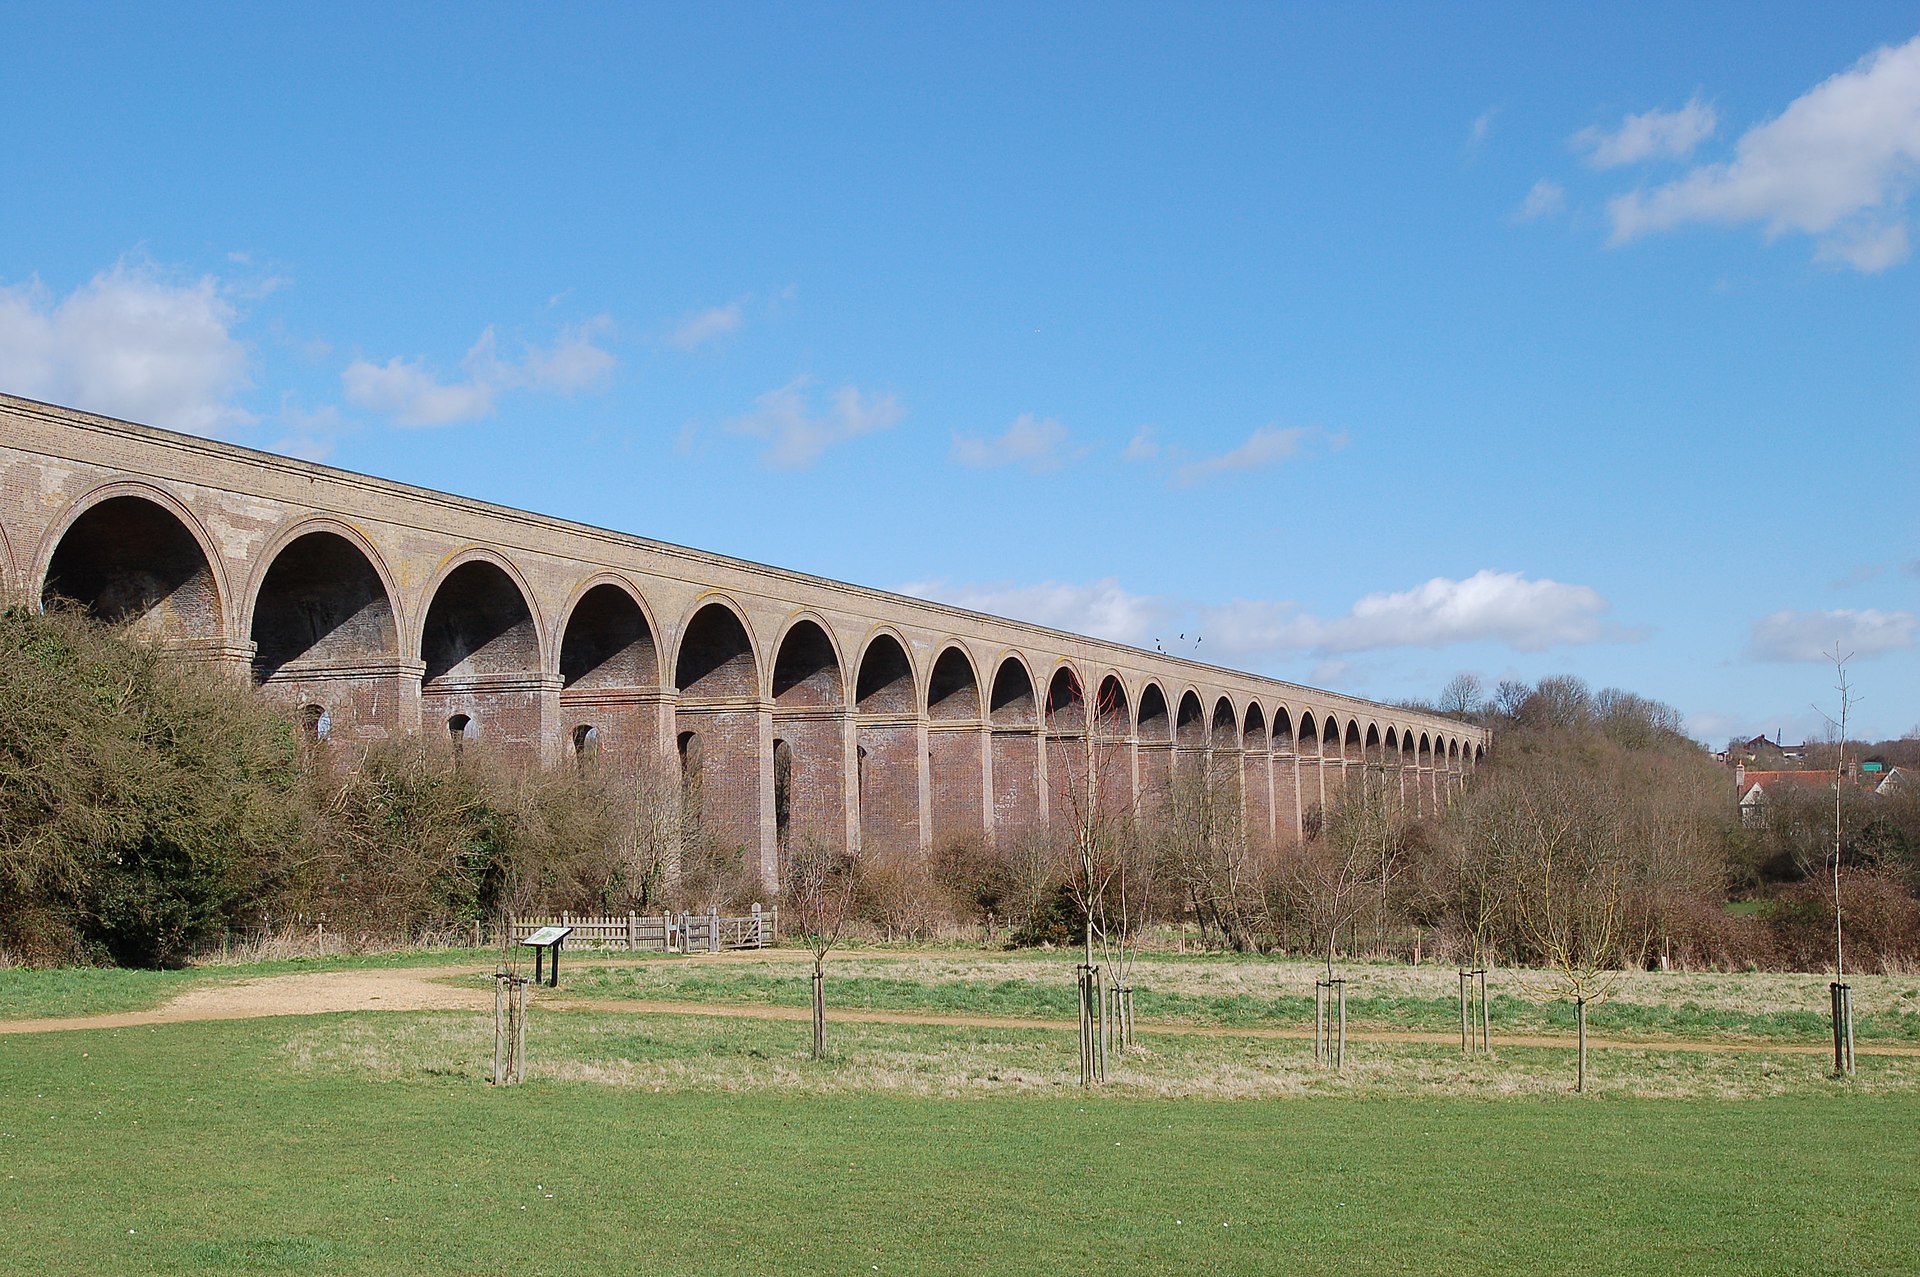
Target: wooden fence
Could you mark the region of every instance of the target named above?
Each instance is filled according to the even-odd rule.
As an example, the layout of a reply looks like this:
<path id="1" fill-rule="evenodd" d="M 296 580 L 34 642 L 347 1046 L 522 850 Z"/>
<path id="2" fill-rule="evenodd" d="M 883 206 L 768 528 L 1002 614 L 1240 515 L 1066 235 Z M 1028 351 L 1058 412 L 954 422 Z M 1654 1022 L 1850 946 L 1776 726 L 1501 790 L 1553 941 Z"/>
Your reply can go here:
<path id="1" fill-rule="evenodd" d="M 692 953 L 763 948 L 775 942 L 778 928 L 778 907 L 764 910 L 756 904 L 749 915 L 725 918 L 713 910 L 705 914 L 694 913 L 599 916 L 569 914 L 517 918 L 512 924 L 513 939 L 518 942 L 542 927 L 556 925 L 574 928 L 566 944 L 641 951 Z"/>

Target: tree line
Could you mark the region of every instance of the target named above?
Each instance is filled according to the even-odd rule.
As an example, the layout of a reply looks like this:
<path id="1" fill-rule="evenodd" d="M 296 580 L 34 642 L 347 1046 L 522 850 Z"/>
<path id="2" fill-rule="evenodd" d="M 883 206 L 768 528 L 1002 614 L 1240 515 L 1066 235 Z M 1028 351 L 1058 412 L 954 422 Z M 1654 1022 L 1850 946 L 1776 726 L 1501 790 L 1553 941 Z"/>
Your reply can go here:
<path id="1" fill-rule="evenodd" d="M 1819 968 L 1832 927 L 1831 789 L 1780 794 L 1755 826 L 1740 824 L 1730 773 L 1684 735 L 1677 712 L 1647 698 L 1563 676 L 1482 692 L 1470 679 L 1454 680 L 1434 708 L 1494 728 L 1495 751 L 1443 813 L 1415 815 L 1401 799 L 1397 773 L 1374 763 L 1355 768 L 1327 806 L 1305 812 L 1306 840 L 1272 845 L 1246 826 L 1239 766 L 1192 756 L 1150 800 L 1118 802 L 1107 777 L 1121 747 L 1092 736 L 1051 833 L 1026 840 L 957 839 L 922 854 L 867 854 L 842 867 L 858 879 L 842 895 L 857 927 L 896 939 L 962 931 L 1022 945 L 1099 946 L 1122 977 L 1130 948 L 1150 928 L 1176 926 L 1234 950 L 1552 964 L 1557 953 L 1603 954 L 1608 963 Z M 174 965 L 219 935 L 309 921 L 370 941 L 458 931 L 508 913 L 728 908 L 771 897 L 743 849 L 703 834 L 679 776 L 597 765 L 517 766 L 439 737 L 335 746 L 216 668 L 150 648 L 79 613 L 14 606 L 0 613 L 0 961 Z M 1844 793 L 1840 874 L 1852 962 L 1865 967 L 1920 960 L 1920 778 L 1891 794 Z"/>

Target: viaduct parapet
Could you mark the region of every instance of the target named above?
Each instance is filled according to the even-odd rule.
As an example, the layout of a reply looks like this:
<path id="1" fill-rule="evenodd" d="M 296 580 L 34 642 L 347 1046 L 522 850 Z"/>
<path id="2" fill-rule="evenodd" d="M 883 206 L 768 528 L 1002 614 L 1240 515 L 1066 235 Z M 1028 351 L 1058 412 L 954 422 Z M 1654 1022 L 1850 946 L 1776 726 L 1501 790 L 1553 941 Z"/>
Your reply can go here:
<path id="1" fill-rule="evenodd" d="M 1145 805 L 1193 761 L 1233 773 L 1250 838 L 1270 845 L 1290 843 L 1358 767 L 1388 769 L 1408 811 L 1434 811 L 1457 792 L 1490 743 L 1486 731 L 1447 719 L 854 585 L 850 585 L 0 394 L 0 571 L 9 590 L 41 602 L 63 596 L 172 646 L 233 667 L 333 742 L 444 731 L 463 747 L 675 774 L 700 798 L 702 828 L 749 848 L 769 882 L 777 878 L 781 848 L 802 837 L 864 850 L 925 851 L 964 836 L 990 841 L 1038 837 L 1087 802 Z"/>

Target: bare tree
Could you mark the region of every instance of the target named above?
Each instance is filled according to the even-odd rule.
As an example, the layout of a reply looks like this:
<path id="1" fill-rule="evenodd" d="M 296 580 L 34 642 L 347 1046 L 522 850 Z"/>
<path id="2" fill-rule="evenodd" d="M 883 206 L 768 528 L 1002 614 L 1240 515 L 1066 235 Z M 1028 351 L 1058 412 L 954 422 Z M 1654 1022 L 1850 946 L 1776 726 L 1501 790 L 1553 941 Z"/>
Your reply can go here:
<path id="1" fill-rule="evenodd" d="M 789 862 L 788 910 L 796 931 L 813 955 L 811 982 L 812 1026 L 812 1058 L 821 1059 L 826 1055 L 825 1033 L 824 965 L 827 954 L 836 946 L 843 930 L 854 915 L 858 898 L 859 865 L 849 853 L 828 847 L 809 837 L 791 852 Z"/>
<path id="2" fill-rule="evenodd" d="M 1485 699 L 1484 684 L 1478 675 L 1468 671 L 1462 671 L 1453 676 L 1441 690 L 1437 706 L 1440 713 L 1460 718 L 1471 718 L 1482 709 Z"/>

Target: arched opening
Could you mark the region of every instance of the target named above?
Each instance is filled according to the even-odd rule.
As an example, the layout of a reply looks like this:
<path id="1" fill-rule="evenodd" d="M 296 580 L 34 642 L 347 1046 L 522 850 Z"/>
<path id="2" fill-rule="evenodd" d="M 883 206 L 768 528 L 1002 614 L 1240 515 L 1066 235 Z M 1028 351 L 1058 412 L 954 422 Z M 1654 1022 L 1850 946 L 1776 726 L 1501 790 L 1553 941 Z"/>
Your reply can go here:
<path id="1" fill-rule="evenodd" d="M 576 768 L 583 772 L 591 766 L 597 757 L 599 749 L 599 732 L 597 726 L 590 724 L 582 724 L 575 727 L 571 735 L 572 750 Z"/>
<path id="2" fill-rule="evenodd" d="M 994 680 L 990 704 L 990 716 L 994 728 L 1030 727 L 1036 724 L 1034 689 L 1024 665 L 1013 657 L 1002 662 Z"/>
<path id="3" fill-rule="evenodd" d="M 1189 690 L 1181 698 L 1175 723 L 1175 744 L 1183 748 L 1202 748 L 1206 742 L 1206 726 L 1205 713 L 1200 699 L 1196 693 Z"/>
<path id="4" fill-rule="evenodd" d="M 1277 840 L 1297 840 L 1301 837 L 1302 798 L 1299 760 L 1295 752 L 1294 726 L 1291 712 L 1283 705 L 1276 707 L 1270 730 L 1270 743 L 1273 754 L 1274 825 Z"/>
<path id="5" fill-rule="evenodd" d="M 295 538 L 277 554 L 262 581 L 254 606 L 251 637 L 256 646 L 254 674 L 263 684 L 293 665 L 334 667 L 392 662 L 398 655 L 397 629 L 392 605 L 380 577 L 363 551 L 347 538 L 329 531 L 315 531 Z"/>
<path id="6" fill-rule="evenodd" d="M 1357 764 L 1364 761 L 1362 737 L 1357 720 L 1348 721 L 1345 731 L 1343 754 L 1345 761 L 1351 764 Z"/>
<path id="7" fill-rule="evenodd" d="M 1132 734 L 1132 717 L 1126 689 L 1117 675 L 1109 674 L 1101 680 L 1093 708 L 1093 717 L 1096 734 L 1106 739 L 1125 738 Z"/>
<path id="8" fill-rule="evenodd" d="M 471 716 L 463 713 L 456 713 L 447 718 L 447 728 L 452 748 L 457 756 L 462 752 L 467 742 L 478 735 L 477 724 Z"/>
<path id="9" fill-rule="evenodd" d="M 835 646 L 823 627 L 810 619 L 801 619 L 790 626 L 776 647 L 772 677 L 775 723 L 789 750 L 789 837 L 805 845 L 839 849 L 847 842 L 847 757 L 842 715 L 845 683 Z"/>
<path id="10" fill-rule="evenodd" d="M 928 790 L 931 832 L 936 854 L 962 841 L 977 842 L 985 836 L 984 796 L 986 745 L 981 736 L 982 709 L 980 687 L 972 664 L 962 649 L 950 645 L 940 652 L 929 675 L 927 696 L 928 736 Z"/>
<path id="11" fill-rule="evenodd" d="M 1132 738 L 1132 711 L 1124 684 L 1116 674 L 1109 673 L 1100 682 L 1091 710 L 1093 729 L 1092 750 L 1098 767 L 1097 780 L 1101 810 L 1118 817 L 1134 810 L 1136 805 L 1136 748 Z"/>
<path id="12" fill-rule="evenodd" d="M 862 714 L 912 716 L 915 707 L 914 683 L 911 665 L 904 647 L 894 636 L 883 632 L 875 636 L 862 656 L 856 678 L 856 711 Z"/>
<path id="13" fill-rule="evenodd" d="M 981 711 L 979 685 L 972 664 L 959 648 L 949 647 L 942 652 L 936 661 L 929 680 L 928 697 L 928 716 L 932 721 L 974 723 L 980 721 Z"/>
<path id="14" fill-rule="evenodd" d="M 824 630 L 812 620 L 801 620 L 790 628 L 778 646 L 774 666 L 772 691 L 777 710 L 784 711 L 840 707 L 844 699 L 844 682 L 834 645 Z"/>
<path id="15" fill-rule="evenodd" d="M 651 772 L 656 765 L 658 723 L 655 706 L 635 692 L 659 687 L 659 659 L 653 630 L 636 598 L 622 585 L 604 581 L 588 588 L 573 605 L 562 630 L 560 645 L 561 704 L 567 714 L 590 715 L 596 720 L 597 749 L 605 751 L 612 765 L 624 773 L 643 766 Z"/>
<path id="16" fill-rule="evenodd" d="M 1270 744 L 1265 714 L 1258 702 L 1249 702 L 1245 710 L 1242 737 L 1243 794 L 1246 826 L 1250 840 L 1259 848 L 1271 845 L 1273 834 L 1273 804 Z"/>
<path id="17" fill-rule="evenodd" d="M 704 746 L 699 733 L 689 730 L 678 732 L 676 743 L 679 766 L 681 805 L 681 833 L 683 844 L 695 844 L 702 837 L 701 824 L 704 812 Z"/>
<path id="18" fill-rule="evenodd" d="M 1230 699 L 1223 696 L 1216 703 L 1213 715 L 1210 736 L 1210 746 L 1217 751 L 1238 750 L 1241 746 L 1239 730 L 1234 707 Z"/>
<path id="19" fill-rule="evenodd" d="M 537 630 L 529 607 L 517 584 L 500 566 L 485 560 L 472 560 L 454 569 L 440 584 L 427 611 L 420 648 L 425 667 L 423 687 L 431 689 L 489 675 L 537 673 L 541 665 Z"/>
<path id="20" fill-rule="evenodd" d="M 1172 747 L 1173 734 L 1170 708 L 1163 690 L 1157 683 L 1149 682 L 1143 687 L 1139 700 L 1135 730 L 1138 743 L 1139 788 L 1142 808 L 1151 807 L 1171 784 L 1173 756 Z"/>
<path id="21" fill-rule="evenodd" d="M 134 496 L 117 496 L 101 501 L 80 515 L 62 536 L 50 560 L 41 594 L 43 606 L 74 603 L 107 624 L 127 626 L 138 637 L 153 640 L 217 639 L 224 634 L 224 612 L 215 575 L 200 542 L 178 517 L 154 501 Z"/>
<path id="22" fill-rule="evenodd" d="M 773 749 L 774 802 L 777 844 L 784 858 L 790 852 L 792 820 L 792 783 L 793 759 L 791 746 L 783 739 L 775 739 Z"/>
<path id="23" fill-rule="evenodd" d="M 701 609 L 687 625 L 676 663 L 675 685 L 683 698 L 711 699 L 758 696 L 758 669 L 752 644 L 741 619 L 727 606 L 712 602 Z"/>
<path id="24" fill-rule="evenodd" d="M 862 852 L 891 853 L 918 852 L 921 842 L 919 727 L 914 720 L 916 696 L 911 664 L 903 644 L 894 636 L 884 632 L 875 635 L 863 653 L 856 677 L 856 712 L 862 717 L 856 729 L 856 777 L 858 781 Z M 930 771 L 933 743 L 931 736 L 928 742 Z"/>
<path id="25" fill-rule="evenodd" d="M 989 709 L 992 727 L 991 748 L 992 754 L 994 834 L 1004 845 L 1019 847 L 1037 837 L 1042 820 L 1039 762 L 1040 740 L 1035 730 L 1039 723 L 1034 685 L 1022 661 L 1010 656 L 1001 662 L 991 687 Z"/>
<path id="26" fill-rule="evenodd" d="M 658 658 L 653 634 L 639 603 L 624 588 L 609 582 L 595 585 L 580 598 L 568 618 L 561 642 L 560 669 L 564 689 L 575 691 L 653 687 L 658 685 Z"/>
<path id="27" fill-rule="evenodd" d="M 1300 836 L 1309 840 L 1318 837 L 1325 797 L 1320 752 L 1321 739 L 1313 712 L 1305 710 L 1300 717 L 1296 741 L 1297 786 Z"/>
<path id="28" fill-rule="evenodd" d="M 764 729 L 759 664 L 742 618 L 730 607 L 715 600 L 700 607 L 685 625 L 675 661 L 675 686 L 680 695 L 675 711 L 677 730 L 699 747 L 690 807 L 701 854 L 741 855 L 748 868 L 769 879 L 779 874 L 778 851 L 770 825 L 763 825 L 771 788 L 771 759 L 761 753 Z M 805 765 L 796 750 L 795 767 Z"/>
<path id="29" fill-rule="evenodd" d="M 499 564 L 476 558 L 458 566 L 441 581 L 425 614 L 420 652 L 426 665 L 421 690 L 423 716 L 457 713 L 486 718 L 489 747 L 531 754 L 540 752 L 543 682 L 539 635 L 528 603 L 514 580 Z"/>
<path id="30" fill-rule="evenodd" d="M 1085 734 L 1087 724 L 1085 699 L 1080 677 L 1071 666 L 1063 666 L 1056 670 L 1050 681 L 1046 705 L 1046 721 L 1048 733 L 1056 736 Z"/>
<path id="31" fill-rule="evenodd" d="M 300 714 L 300 720 L 303 736 L 309 743 L 318 744 L 326 741 L 330 734 L 332 725 L 330 712 L 323 706 L 318 704 L 309 704 L 302 707 Z"/>

